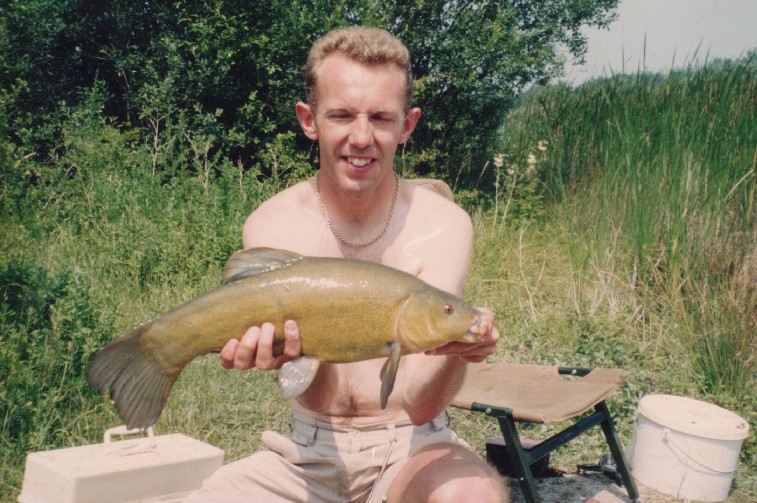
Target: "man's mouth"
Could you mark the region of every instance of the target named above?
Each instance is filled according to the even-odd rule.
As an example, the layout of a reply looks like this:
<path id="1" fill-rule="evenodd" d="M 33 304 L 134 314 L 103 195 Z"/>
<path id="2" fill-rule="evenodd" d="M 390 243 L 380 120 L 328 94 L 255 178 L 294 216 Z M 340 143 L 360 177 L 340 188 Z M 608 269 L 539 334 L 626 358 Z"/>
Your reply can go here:
<path id="1" fill-rule="evenodd" d="M 371 158 L 370 158 L 369 158 L 347 157 L 348 162 L 353 165 L 357 167 L 363 167 L 368 165 L 372 160 Z"/>

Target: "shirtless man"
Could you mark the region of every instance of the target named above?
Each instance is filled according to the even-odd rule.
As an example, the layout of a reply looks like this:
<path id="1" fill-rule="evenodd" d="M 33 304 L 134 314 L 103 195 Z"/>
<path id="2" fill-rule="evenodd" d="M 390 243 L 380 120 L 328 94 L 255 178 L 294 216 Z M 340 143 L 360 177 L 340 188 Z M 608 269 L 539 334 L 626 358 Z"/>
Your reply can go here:
<path id="1" fill-rule="evenodd" d="M 341 257 L 375 261 L 410 273 L 437 287 L 461 296 L 471 255 L 472 225 L 468 215 L 455 204 L 433 192 L 399 180 L 393 166 L 396 149 L 409 138 L 422 112 L 410 106 L 412 84 L 408 52 L 398 39 L 379 29 L 351 28 L 333 31 L 313 44 L 306 69 L 307 101 L 296 103 L 296 113 L 304 134 L 319 145 L 320 166 L 316 177 L 286 189 L 259 206 L 246 220 L 243 230 L 243 246 L 283 248 L 308 256 Z M 269 449 L 221 468 L 190 501 L 368 501 L 411 502 L 416 501 L 507 502 L 505 491 L 498 476 L 444 424 L 444 410 L 460 385 L 467 363 L 481 362 L 494 351 L 498 336 L 490 311 L 482 310 L 484 323 L 470 329 L 479 335 L 480 343 L 452 343 L 427 353 L 403 356 L 386 409 L 379 408 L 380 374 L 385 358 L 346 364 L 322 364 L 311 387 L 291 402 L 294 428 L 290 439 L 268 431 L 262 437 Z M 285 323 L 285 351 L 279 356 L 272 355 L 273 324 L 251 327 L 240 341 L 230 339 L 220 354 L 225 368 L 272 370 L 301 355 L 296 319 Z M 334 330 L 339 330 L 339 319 L 334 319 Z"/>

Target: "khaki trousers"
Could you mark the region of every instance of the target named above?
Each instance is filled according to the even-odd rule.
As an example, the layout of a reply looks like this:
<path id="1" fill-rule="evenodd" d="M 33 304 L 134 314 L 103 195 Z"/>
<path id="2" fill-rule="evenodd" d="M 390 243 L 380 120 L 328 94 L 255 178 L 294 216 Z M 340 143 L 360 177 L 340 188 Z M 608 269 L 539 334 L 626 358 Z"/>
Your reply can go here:
<path id="1" fill-rule="evenodd" d="M 203 484 L 202 488 L 188 498 L 187 503 L 210 502 L 238 503 L 261 502 L 310 502 L 315 503 L 380 502 L 394 477 L 412 454 L 427 445 L 441 442 L 464 443 L 446 426 L 443 415 L 422 426 L 415 426 L 409 423 L 392 423 L 358 428 L 321 422 L 294 412 L 292 423 L 292 432 L 289 438 L 271 431 L 263 432 L 262 439 L 268 449 L 223 466 Z"/>

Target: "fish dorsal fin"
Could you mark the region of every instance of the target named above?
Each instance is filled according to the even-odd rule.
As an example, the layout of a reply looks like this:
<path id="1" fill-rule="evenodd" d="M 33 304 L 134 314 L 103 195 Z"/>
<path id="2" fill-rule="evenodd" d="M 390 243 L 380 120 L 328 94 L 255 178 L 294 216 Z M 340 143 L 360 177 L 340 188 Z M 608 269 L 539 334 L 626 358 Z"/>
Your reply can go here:
<path id="1" fill-rule="evenodd" d="M 249 277 L 265 273 L 279 268 L 288 266 L 300 260 L 304 257 L 291 251 L 269 248 L 262 248 L 250 248 L 236 252 L 227 262 L 224 267 L 223 274 L 223 283 L 225 284 Z"/>

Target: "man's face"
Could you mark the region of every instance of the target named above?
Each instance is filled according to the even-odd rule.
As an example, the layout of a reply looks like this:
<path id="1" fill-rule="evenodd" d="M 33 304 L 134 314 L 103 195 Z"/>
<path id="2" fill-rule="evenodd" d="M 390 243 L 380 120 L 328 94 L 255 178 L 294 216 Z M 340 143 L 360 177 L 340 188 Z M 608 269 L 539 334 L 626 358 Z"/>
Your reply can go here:
<path id="1" fill-rule="evenodd" d="M 303 103 L 297 104 L 297 114 L 304 131 L 310 139 L 319 141 L 321 166 L 327 170 L 343 190 L 354 191 L 369 190 L 377 185 L 383 177 L 392 172 L 394 156 L 398 145 L 405 142 L 411 134 L 420 115 L 420 109 L 405 110 L 405 73 L 392 64 L 364 65 L 338 53 L 326 57 L 317 70 L 317 105 L 315 110 Z"/>

